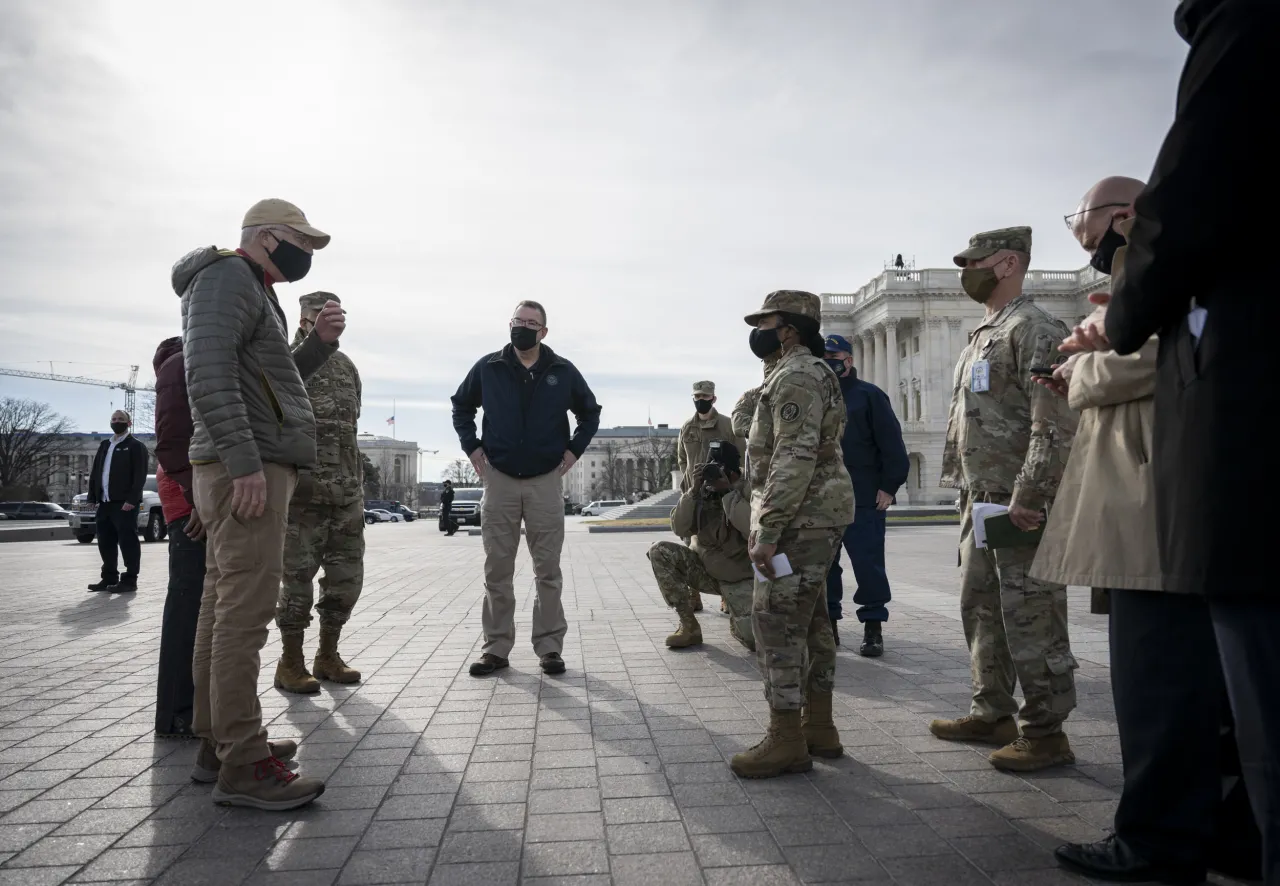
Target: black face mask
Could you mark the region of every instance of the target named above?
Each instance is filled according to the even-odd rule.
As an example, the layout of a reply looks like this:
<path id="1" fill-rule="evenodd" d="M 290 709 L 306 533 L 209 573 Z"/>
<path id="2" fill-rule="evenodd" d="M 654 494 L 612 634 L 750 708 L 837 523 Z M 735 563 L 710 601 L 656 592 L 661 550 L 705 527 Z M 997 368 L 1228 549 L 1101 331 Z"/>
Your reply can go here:
<path id="1" fill-rule="evenodd" d="M 712 401 L 708 400 L 697 399 L 693 401 L 697 412 L 704 415 L 710 412 L 713 407 Z"/>
<path id="2" fill-rule="evenodd" d="M 750 334 L 749 343 L 751 350 L 758 358 L 763 360 L 778 351 L 781 347 L 778 328 L 766 329 L 752 329 Z"/>
<path id="3" fill-rule="evenodd" d="M 846 371 L 845 360 L 827 359 L 825 361 L 827 364 L 838 377 L 843 377 Z"/>
<path id="4" fill-rule="evenodd" d="M 309 272 L 312 260 L 312 256 L 303 249 L 284 239 L 277 237 L 277 246 L 267 254 L 271 261 L 284 277 L 286 281 L 293 282 L 304 278 Z"/>
<path id="5" fill-rule="evenodd" d="M 110 425 L 111 429 L 115 435 L 122 435 L 128 430 L 129 426 L 126 422 L 111 422 Z"/>
<path id="6" fill-rule="evenodd" d="M 1126 244 L 1126 239 L 1111 226 L 1100 240 L 1093 253 L 1090 265 L 1101 274 L 1111 275 L 1114 256 L 1117 250 Z"/>
<path id="7" fill-rule="evenodd" d="M 522 326 L 511 327 L 510 335 L 512 344 L 517 350 L 524 351 L 530 351 L 538 342 L 538 331 Z"/>

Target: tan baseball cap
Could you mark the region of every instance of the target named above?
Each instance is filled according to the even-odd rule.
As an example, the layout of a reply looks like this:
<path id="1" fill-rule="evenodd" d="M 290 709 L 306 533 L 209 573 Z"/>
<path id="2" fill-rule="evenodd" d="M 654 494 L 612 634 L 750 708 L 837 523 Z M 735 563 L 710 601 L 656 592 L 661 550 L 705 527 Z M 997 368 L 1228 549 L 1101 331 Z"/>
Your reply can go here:
<path id="1" fill-rule="evenodd" d="M 279 198 L 267 198 L 256 203 L 246 212 L 242 224 L 242 228 L 266 225 L 281 225 L 289 227 L 311 238 L 313 242 L 313 248 L 317 250 L 324 248 L 330 241 L 330 235 L 310 225 L 305 215 L 296 205 Z"/>

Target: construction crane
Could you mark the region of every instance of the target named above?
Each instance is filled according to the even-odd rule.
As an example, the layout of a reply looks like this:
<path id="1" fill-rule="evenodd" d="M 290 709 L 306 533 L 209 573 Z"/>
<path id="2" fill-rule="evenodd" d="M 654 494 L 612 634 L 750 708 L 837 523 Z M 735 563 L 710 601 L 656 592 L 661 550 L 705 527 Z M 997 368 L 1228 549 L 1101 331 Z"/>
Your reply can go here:
<path id="1" fill-rule="evenodd" d="M 0 366 L 0 375 L 55 381 L 104 387 L 125 391 L 125 409 L 131 417 L 135 414 L 136 391 L 155 391 L 153 386 L 140 386 L 136 384 L 139 366 L 131 365 L 128 381 L 119 382 L 80 376 L 70 376 L 58 374 L 4 368 Z"/>

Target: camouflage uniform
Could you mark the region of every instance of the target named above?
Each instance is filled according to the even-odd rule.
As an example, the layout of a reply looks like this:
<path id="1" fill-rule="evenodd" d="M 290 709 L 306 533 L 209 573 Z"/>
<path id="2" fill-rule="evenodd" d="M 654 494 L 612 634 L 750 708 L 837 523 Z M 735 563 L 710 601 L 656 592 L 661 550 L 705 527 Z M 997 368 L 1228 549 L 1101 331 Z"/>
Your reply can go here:
<path id="1" fill-rule="evenodd" d="M 709 445 L 716 440 L 731 441 L 741 454 L 745 449 L 745 435 L 736 434 L 730 417 L 716 412 L 705 417 L 697 413 L 681 427 L 677 448 L 677 468 L 683 475 L 681 491 L 689 490 L 689 475 L 692 468 L 709 460 Z M 698 381 L 693 386 L 693 394 L 715 395 L 715 384 L 710 381 Z"/>
<path id="2" fill-rule="evenodd" d="M 792 346 L 770 370 L 758 396 L 748 440 L 752 504 L 751 527 L 755 542 L 777 545 L 777 553 L 786 555 L 793 571 L 789 576 L 755 582 L 753 605 L 753 628 L 766 697 L 774 711 L 800 711 L 808 690 L 830 694 L 834 686 L 835 644 L 825 606 L 825 579 L 844 528 L 854 520 L 852 481 L 843 463 L 840 442 L 847 419 L 838 380 L 825 363 L 802 346 Z M 765 314 L 785 311 L 821 321 L 820 299 L 809 293 L 785 290 L 769 294 L 761 310 L 745 319 L 753 326 Z"/>
<path id="3" fill-rule="evenodd" d="M 747 536 L 750 526 L 750 509 L 744 482 L 740 482 L 720 499 L 704 499 L 699 490 L 684 494 L 672 514 L 672 529 L 678 536 L 691 538 L 691 547 L 668 541 L 660 541 L 651 546 L 647 554 L 663 599 L 684 619 L 693 617 L 694 595 L 704 593 L 722 597 L 728 607 L 731 634 L 748 649 L 755 651 L 751 620 L 754 583 L 747 548 Z"/>
<path id="4" fill-rule="evenodd" d="M 282 633 L 303 632 L 310 623 L 314 594 L 312 582 L 321 566 L 324 570 L 317 609 L 322 627 L 341 627 L 347 620 L 362 591 L 364 544 L 362 463 L 357 445 L 357 421 L 360 413 L 362 389 L 358 371 L 350 359 L 338 351 L 305 383 L 316 419 L 317 464 L 299 472 L 298 487 L 290 504 L 284 556 L 284 577 L 277 608 L 277 623 Z M 326 299 L 339 300 L 329 293 L 316 293 L 300 299 L 303 309 L 319 310 Z M 293 340 L 296 349 L 305 337 L 300 329 Z"/>
<path id="5" fill-rule="evenodd" d="M 978 501 L 1047 510 L 1057 490 L 1077 422 L 1067 403 L 1030 379 L 1029 368 L 1055 363 L 1058 345 L 1069 333 L 1068 327 L 1021 295 L 981 323 L 971 335 L 956 367 L 940 485 L 961 490 L 962 527 L 959 551 L 962 623 L 970 652 L 973 687 L 971 715 L 988 724 L 1017 713 L 1022 734 L 1030 739 L 1057 733 L 1076 702 L 1073 671 L 1077 666 L 1068 641 L 1066 586 L 1037 580 L 1027 575 L 1037 547 L 979 549 L 974 546 L 971 508 Z M 962 267 L 966 258 L 982 259 L 1003 248 L 1030 253 L 1030 228 L 1013 228 L 976 235 L 955 261 Z M 974 391 L 975 365 L 983 360 L 989 366 L 987 390 Z M 1013 697 L 1015 678 L 1022 688 L 1024 702 L 1020 711 Z"/>

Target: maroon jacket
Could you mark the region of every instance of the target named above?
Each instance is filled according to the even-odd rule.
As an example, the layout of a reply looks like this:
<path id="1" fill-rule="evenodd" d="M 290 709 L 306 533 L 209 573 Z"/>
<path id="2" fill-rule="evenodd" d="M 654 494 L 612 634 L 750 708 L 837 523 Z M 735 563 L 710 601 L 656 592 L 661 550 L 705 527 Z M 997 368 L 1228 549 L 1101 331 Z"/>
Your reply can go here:
<path id="1" fill-rule="evenodd" d="M 154 449 L 157 460 L 168 476 L 179 484 L 188 502 L 193 504 L 192 483 L 192 471 L 188 456 L 188 448 L 193 432 L 193 424 L 187 391 L 181 337 L 172 337 L 161 342 L 153 358 L 156 381 L 155 426 L 156 441 Z"/>

